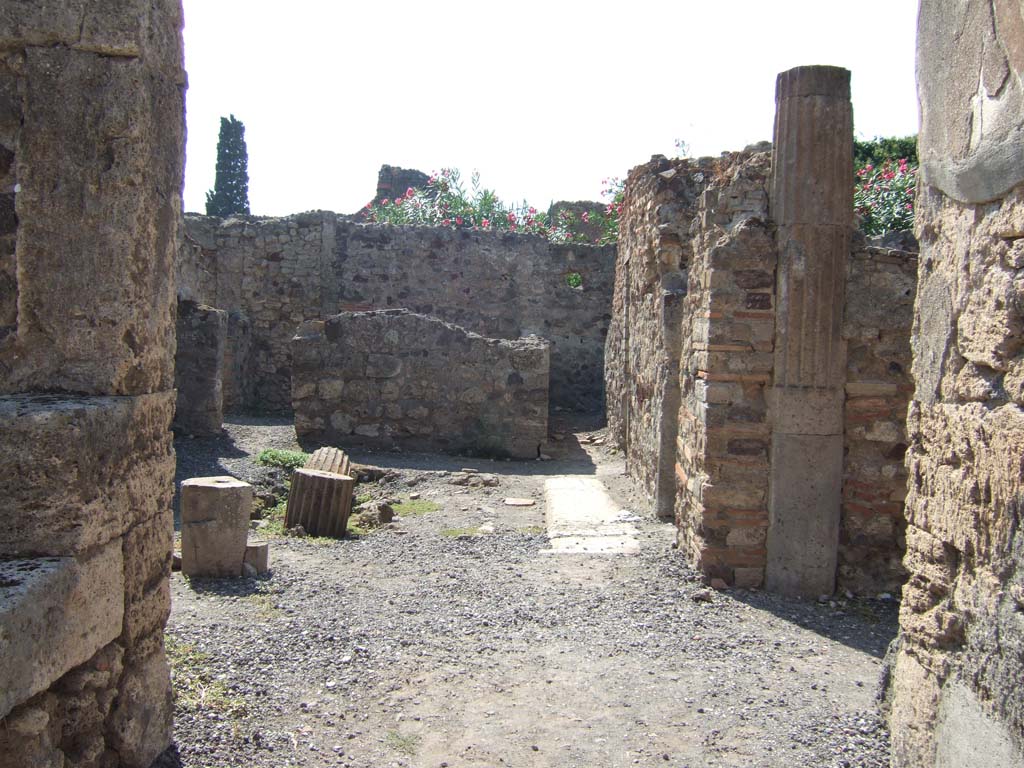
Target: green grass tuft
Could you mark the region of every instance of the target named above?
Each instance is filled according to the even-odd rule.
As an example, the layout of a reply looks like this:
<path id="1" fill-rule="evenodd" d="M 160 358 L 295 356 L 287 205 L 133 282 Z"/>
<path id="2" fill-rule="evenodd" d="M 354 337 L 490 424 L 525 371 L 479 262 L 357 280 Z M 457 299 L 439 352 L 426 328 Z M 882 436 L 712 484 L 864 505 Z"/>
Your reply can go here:
<path id="1" fill-rule="evenodd" d="M 257 457 L 257 463 L 267 466 L 274 466 L 292 470 L 304 466 L 310 455 L 306 453 L 298 451 L 271 449 L 265 449 Z"/>
<path id="2" fill-rule="evenodd" d="M 408 499 L 391 506 L 397 515 L 407 517 L 421 515 L 436 511 L 441 508 L 439 504 L 430 500 L 422 499 L 412 500 Z"/>
<path id="3" fill-rule="evenodd" d="M 440 532 L 442 536 L 452 537 L 455 538 L 463 536 L 477 536 L 481 534 L 479 527 L 464 527 L 462 528 L 456 528 L 444 529 Z"/>

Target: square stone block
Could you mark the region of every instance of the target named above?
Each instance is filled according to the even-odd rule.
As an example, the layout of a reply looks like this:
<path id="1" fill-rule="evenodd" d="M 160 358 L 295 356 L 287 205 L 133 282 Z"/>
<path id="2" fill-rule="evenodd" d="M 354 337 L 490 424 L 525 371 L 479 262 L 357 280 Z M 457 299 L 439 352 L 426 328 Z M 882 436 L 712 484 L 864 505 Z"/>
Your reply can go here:
<path id="1" fill-rule="evenodd" d="M 182 573 L 191 576 L 222 577 L 240 577 L 246 549 L 247 536 L 253 497 L 252 488 L 249 484 L 228 476 L 188 479 L 181 484 Z"/>

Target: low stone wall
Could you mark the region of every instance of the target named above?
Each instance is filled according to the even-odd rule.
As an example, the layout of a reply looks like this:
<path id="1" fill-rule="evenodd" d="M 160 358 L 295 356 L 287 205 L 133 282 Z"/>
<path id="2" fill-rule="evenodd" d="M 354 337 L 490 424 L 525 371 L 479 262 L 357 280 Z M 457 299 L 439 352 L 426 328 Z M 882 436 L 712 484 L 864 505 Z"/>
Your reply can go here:
<path id="1" fill-rule="evenodd" d="M 222 377 L 225 366 L 225 350 L 227 337 L 228 319 L 226 312 L 189 301 L 178 301 L 177 344 L 175 362 L 175 381 L 177 392 L 174 427 L 183 433 L 200 436 L 218 434 L 222 428 L 223 416 L 223 400 Z"/>
<path id="2" fill-rule="evenodd" d="M 513 339 L 535 334 L 547 339 L 551 347 L 551 405 L 571 409 L 598 410 L 603 404 L 603 363 L 616 248 L 554 244 L 535 236 L 438 228 L 360 224 L 328 212 L 313 212 L 279 219 L 186 217 L 187 238 L 178 267 L 179 293 L 219 308 L 244 313 L 251 325 L 252 407 L 283 412 L 290 408 L 290 339 L 300 323 L 347 311 L 401 308 L 441 318 L 487 337 Z M 574 288 L 566 281 L 570 272 L 581 275 L 582 285 Z M 229 357 L 242 357 L 229 349 Z"/>
<path id="3" fill-rule="evenodd" d="M 293 340 L 293 405 L 297 435 L 304 445 L 385 445 L 397 443 L 413 448 L 535 459 L 547 435 L 549 355 L 548 343 L 536 337 L 516 340 L 488 339 L 441 320 L 401 310 L 345 313 L 303 326 Z"/>
<path id="4" fill-rule="evenodd" d="M 844 418 L 844 475 L 838 558 L 837 588 L 859 594 L 898 593 L 907 575 L 901 562 L 906 547 L 904 505 L 908 481 L 904 461 L 907 445 L 906 414 L 912 388 L 910 335 L 917 281 L 917 254 L 876 247 L 859 247 L 854 251 L 849 264 L 843 331 L 847 352 Z"/>

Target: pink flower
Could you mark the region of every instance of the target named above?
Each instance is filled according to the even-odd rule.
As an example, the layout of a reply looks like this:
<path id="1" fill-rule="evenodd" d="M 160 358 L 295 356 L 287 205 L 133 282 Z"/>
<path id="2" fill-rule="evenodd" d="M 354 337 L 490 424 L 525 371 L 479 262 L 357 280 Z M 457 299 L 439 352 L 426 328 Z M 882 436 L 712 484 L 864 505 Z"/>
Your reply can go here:
<path id="1" fill-rule="evenodd" d="M 485 228 L 490 226 L 490 220 L 486 218 L 482 219 L 481 224 Z"/>
<path id="2" fill-rule="evenodd" d="M 365 205 L 366 210 L 367 209 L 372 209 L 373 204 L 372 200 Z"/>
<path id="3" fill-rule="evenodd" d="M 863 167 L 866 171 L 870 171 L 873 170 L 874 166 L 871 164 L 867 164 Z"/>
<path id="4" fill-rule="evenodd" d="M 442 226 L 446 227 L 450 225 L 450 219 L 446 218 L 442 220 Z"/>
<path id="5" fill-rule="evenodd" d="M 414 189 L 410 187 L 408 187 L 406 193 L 406 197 L 410 198 L 414 196 L 415 194 Z"/>
<path id="6" fill-rule="evenodd" d="M 584 223 L 588 223 L 589 221 L 589 212 L 585 211 L 581 214 L 581 218 Z"/>
<path id="7" fill-rule="evenodd" d="M 534 207 L 531 206 L 528 210 L 529 214 L 534 215 L 538 212 L 537 211 Z"/>
<path id="8" fill-rule="evenodd" d="M 463 218 L 461 217 L 456 217 L 456 219 L 455 220 L 457 225 L 462 225 L 463 223 Z"/>
<path id="9" fill-rule="evenodd" d="M 387 206 L 389 204 L 389 200 L 388 198 L 384 198 L 381 202 L 382 207 L 383 206 Z"/>

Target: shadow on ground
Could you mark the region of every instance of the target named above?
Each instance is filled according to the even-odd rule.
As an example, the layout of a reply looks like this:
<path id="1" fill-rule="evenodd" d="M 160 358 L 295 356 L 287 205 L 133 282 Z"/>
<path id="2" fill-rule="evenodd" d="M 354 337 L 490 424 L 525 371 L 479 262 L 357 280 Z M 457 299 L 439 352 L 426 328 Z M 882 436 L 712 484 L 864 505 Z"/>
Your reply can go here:
<path id="1" fill-rule="evenodd" d="M 899 603 L 893 600 L 881 600 L 856 598 L 851 600 L 834 599 L 823 603 L 816 601 L 794 599 L 758 591 L 736 590 L 729 594 L 736 600 L 785 620 L 830 640 L 858 650 L 879 659 L 884 658 L 889 645 L 898 633 Z"/>

